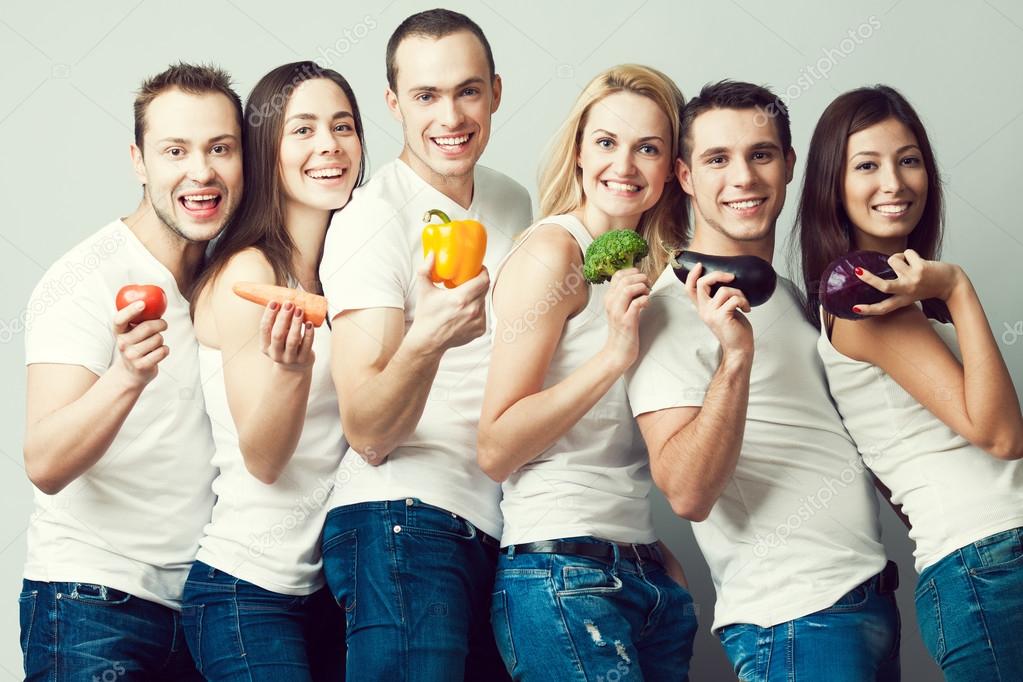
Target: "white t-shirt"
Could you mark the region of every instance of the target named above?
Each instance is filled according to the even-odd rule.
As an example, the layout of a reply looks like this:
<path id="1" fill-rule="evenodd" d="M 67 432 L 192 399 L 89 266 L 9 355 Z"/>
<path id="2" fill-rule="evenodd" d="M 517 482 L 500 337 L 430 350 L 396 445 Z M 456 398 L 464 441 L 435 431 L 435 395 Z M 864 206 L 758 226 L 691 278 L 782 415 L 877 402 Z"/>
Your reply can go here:
<path id="1" fill-rule="evenodd" d="M 650 543 L 655 541 L 649 498 L 651 479 L 646 449 L 628 403 L 624 380 L 620 378 L 572 428 L 550 447 L 504 481 L 501 508 L 505 522 L 501 546 L 578 536 L 593 536 L 622 543 Z M 560 341 L 550 361 L 543 389 L 560 383 L 603 348 L 609 334 L 603 300 L 610 284 L 589 285 L 580 276 L 573 286 L 587 286 L 589 295 L 586 307 L 566 322 Z M 537 225 L 558 224 L 572 235 L 583 253 L 594 239 L 576 217 L 563 214 L 538 221 Z M 516 320 L 502 320 L 492 313 L 494 336 L 516 334 Z M 494 286 L 515 286 L 515 282 L 501 280 L 500 272 L 507 258 L 493 274 Z M 535 230 L 535 226 L 512 249 L 513 254 Z M 551 289 L 548 299 L 560 295 L 557 288 Z M 573 285 L 569 279 L 561 285 Z M 493 311 L 491 294 L 489 311 Z M 535 311 L 542 314 L 542 306 Z"/>
<path id="2" fill-rule="evenodd" d="M 155 284 L 164 289 L 168 300 L 163 338 L 171 353 L 160 363 L 157 377 L 146 386 L 105 454 L 96 464 L 57 494 L 51 496 L 35 490 L 35 508 L 28 531 L 25 578 L 53 582 L 75 581 L 103 584 L 176 609 L 204 524 L 209 520 L 213 501 L 211 489 L 213 444 L 200 386 L 196 344 L 187 301 L 182 297 L 170 272 L 149 252 L 125 224 L 118 219 L 75 247 L 48 270 L 30 298 L 26 338 L 26 364 L 77 364 L 101 376 L 114 363 L 117 351 L 112 325 L 117 291 L 125 284 Z"/>
<path id="3" fill-rule="evenodd" d="M 1000 461 L 957 434 L 917 401 L 885 371 L 869 363 L 851 359 L 835 350 L 823 326 L 817 348 L 826 368 L 829 384 L 845 425 L 856 444 L 865 463 L 891 492 L 892 502 L 901 506 L 911 523 L 909 534 L 916 544 L 914 555 L 918 573 L 953 551 L 995 533 L 1023 526 L 1023 461 Z M 934 329 L 948 347 L 961 360 L 954 326 L 931 320 Z"/>
<path id="4" fill-rule="evenodd" d="M 870 478 L 832 403 L 823 370 L 815 350 L 816 330 L 805 321 L 790 282 L 781 278 L 773 297 L 747 316 L 753 327 L 755 346 L 743 443 L 735 472 L 705 521 L 693 524 L 694 535 L 708 563 L 717 592 L 713 630 L 736 622 L 768 627 L 827 608 L 849 590 L 882 570 L 886 561 L 880 538 L 877 500 Z M 720 347 L 669 265 L 656 282 L 641 322 L 641 356 L 627 376 L 628 393 L 635 415 L 688 405 L 699 407 L 719 365 Z"/>
<path id="5" fill-rule="evenodd" d="M 330 371 L 330 328 L 323 326 L 315 330 L 313 345 L 315 356 L 303 428 L 294 453 L 274 484 L 265 484 L 249 473 L 238 445 L 237 429 L 229 408 L 223 372 L 223 356 L 220 350 L 199 345 L 199 359 L 206 407 L 211 421 L 216 450 L 212 463 L 220 472 L 212 486 L 217 498 L 210 523 L 206 526 L 197 557 L 200 561 L 275 593 L 294 595 L 309 595 L 324 585 L 321 569 L 320 537 L 330 495 L 341 458 L 347 446 L 342 435 L 337 398 Z"/>
<path id="6" fill-rule="evenodd" d="M 331 318 L 346 310 L 388 307 L 404 310 L 406 331 L 414 320 L 417 292 L 415 273 L 423 259 L 421 235 L 424 215 L 429 209 L 441 209 L 453 219 L 476 219 L 486 227 L 488 239 L 485 263 L 491 273 L 513 244 L 514 236 L 531 223 L 531 208 L 527 191 L 508 177 L 481 166 L 475 168 L 473 201 L 465 210 L 422 179 L 405 163 L 398 159 L 382 167 L 365 186 L 356 190 L 345 210 L 335 213 L 326 239 L 320 274 Z M 486 334 L 467 344 L 445 352 L 417 428 L 378 466 L 357 468 L 347 482 L 340 478 L 332 497 L 331 506 L 414 497 L 462 516 L 489 535 L 500 537 L 500 487 L 479 470 L 476 458 L 477 429 L 489 357 L 489 339 Z"/>

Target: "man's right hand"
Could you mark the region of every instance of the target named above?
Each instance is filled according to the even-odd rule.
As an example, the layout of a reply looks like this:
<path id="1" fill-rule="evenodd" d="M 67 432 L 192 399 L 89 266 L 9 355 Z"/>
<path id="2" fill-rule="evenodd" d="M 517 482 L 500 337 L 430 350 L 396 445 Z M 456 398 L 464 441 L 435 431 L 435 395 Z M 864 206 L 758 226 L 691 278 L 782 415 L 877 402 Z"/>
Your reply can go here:
<path id="1" fill-rule="evenodd" d="M 124 375 L 129 386 L 140 389 L 144 387 L 158 375 L 158 364 L 169 355 L 169 348 L 165 345 L 161 332 L 165 331 L 169 325 L 162 319 L 152 320 L 133 325 L 132 321 L 144 310 L 144 302 L 138 301 L 116 312 L 113 325 L 119 357 L 114 367 Z"/>
<path id="2" fill-rule="evenodd" d="M 435 258 L 431 252 L 417 272 L 418 292 L 414 321 L 408 333 L 409 340 L 431 352 L 443 352 L 451 348 L 466 344 L 484 334 L 486 330 L 486 319 L 485 302 L 490 283 L 489 274 L 485 266 L 477 276 L 452 289 L 438 287 L 431 280 L 429 275 Z"/>
<path id="3" fill-rule="evenodd" d="M 735 351 L 752 354 L 754 346 L 752 328 L 748 319 L 742 313 L 750 312 L 750 305 L 744 294 L 739 290 L 725 285 L 734 279 L 734 275 L 718 271 L 705 274 L 702 264 L 698 264 L 688 274 L 685 285 L 688 294 L 696 306 L 701 319 L 718 339 L 724 353 Z M 711 288 L 715 285 L 721 285 L 715 293 L 711 296 Z"/>

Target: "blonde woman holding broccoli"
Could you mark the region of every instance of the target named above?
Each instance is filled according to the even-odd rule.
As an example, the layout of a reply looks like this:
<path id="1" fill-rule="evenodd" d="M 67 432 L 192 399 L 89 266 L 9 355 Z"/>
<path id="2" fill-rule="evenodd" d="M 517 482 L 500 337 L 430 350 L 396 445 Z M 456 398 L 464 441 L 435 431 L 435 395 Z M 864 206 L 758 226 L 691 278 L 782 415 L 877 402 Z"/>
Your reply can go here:
<path id="1" fill-rule="evenodd" d="M 649 502 L 651 478 L 645 451 L 627 401 L 622 375 L 636 359 L 639 347 L 638 322 L 649 292 L 650 274 L 665 268 L 665 256 L 657 244 L 681 242 L 686 230 L 686 201 L 672 173 L 677 153 L 682 94 L 667 76 L 647 67 L 624 64 L 601 73 L 586 86 L 559 133 L 540 184 L 542 219 L 528 229 L 492 276 L 493 349 L 479 428 L 478 456 L 481 469 L 503 484 L 504 527 L 491 615 L 497 642 L 507 669 L 515 680 L 564 679 L 605 679 L 613 670 L 619 675 L 640 673 L 644 680 L 677 680 L 687 675 L 696 623 L 690 593 L 664 570 L 668 563 L 678 576 L 681 570 L 654 535 Z M 584 254 L 594 240 L 614 230 L 631 230 L 653 245 L 643 267 L 618 270 L 607 283 L 589 285 L 583 275 Z M 635 234 L 608 235 L 628 248 Z M 596 275 L 608 275 L 597 262 Z"/>

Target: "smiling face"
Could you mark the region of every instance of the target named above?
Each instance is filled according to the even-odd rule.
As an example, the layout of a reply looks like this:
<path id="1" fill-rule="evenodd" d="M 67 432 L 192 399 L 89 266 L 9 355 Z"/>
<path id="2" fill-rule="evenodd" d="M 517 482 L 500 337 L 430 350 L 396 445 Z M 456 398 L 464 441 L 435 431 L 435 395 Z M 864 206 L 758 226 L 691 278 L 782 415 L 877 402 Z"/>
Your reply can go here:
<path id="1" fill-rule="evenodd" d="M 692 199 L 695 215 L 694 238 L 702 239 L 710 236 L 720 243 L 773 241 L 775 224 L 784 204 L 787 184 L 791 181 L 795 155 L 793 151 L 783 152 L 775 124 L 764 125 L 764 114 L 756 109 L 712 109 L 701 114 L 693 121 L 689 134 L 692 152 L 689 165 L 681 160 L 677 164 L 678 178 L 684 190 Z"/>
<path id="2" fill-rule="evenodd" d="M 352 105 L 342 89 L 334 82 L 324 77 L 304 81 L 296 88 L 289 99 L 284 117 L 278 171 L 287 202 L 322 210 L 334 210 L 346 204 L 356 183 L 362 158 L 362 146 L 356 131 Z"/>
<path id="3" fill-rule="evenodd" d="M 225 95 L 218 93 L 191 94 L 174 87 L 156 96 L 145 111 L 144 154 L 133 144 L 132 154 L 136 175 L 145 186 L 146 198 L 159 220 L 180 238 L 191 243 L 207 242 L 220 233 L 240 200 L 243 184 L 241 142 L 241 133 L 234 106 Z"/>
<path id="4" fill-rule="evenodd" d="M 927 200 L 928 178 L 917 139 L 907 126 L 894 118 L 890 118 L 850 135 L 848 139 L 842 194 L 842 202 L 846 213 L 854 227 L 854 236 L 857 248 L 891 253 L 904 250 L 907 238 L 919 222 Z"/>
<path id="5" fill-rule="evenodd" d="M 402 40 L 395 53 L 397 72 L 396 91 L 387 90 L 387 103 L 393 114 L 403 124 L 405 143 L 401 158 L 427 181 L 437 175 L 441 180 L 469 176 L 485 148 L 490 134 L 491 116 L 499 106 L 501 90 L 500 77 L 491 80 L 489 66 L 483 46 L 475 36 L 467 31 L 459 31 L 438 39 L 415 35 Z"/>
<path id="6" fill-rule="evenodd" d="M 663 193 L 666 182 L 671 180 L 673 158 L 670 123 L 667 117 L 651 99 L 629 92 L 619 92 L 610 95 L 593 104 L 588 113 L 580 139 L 578 160 L 584 197 L 583 208 L 584 222 L 592 231 L 602 232 L 612 229 L 635 228 L 643 212 L 654 206 Z"/>

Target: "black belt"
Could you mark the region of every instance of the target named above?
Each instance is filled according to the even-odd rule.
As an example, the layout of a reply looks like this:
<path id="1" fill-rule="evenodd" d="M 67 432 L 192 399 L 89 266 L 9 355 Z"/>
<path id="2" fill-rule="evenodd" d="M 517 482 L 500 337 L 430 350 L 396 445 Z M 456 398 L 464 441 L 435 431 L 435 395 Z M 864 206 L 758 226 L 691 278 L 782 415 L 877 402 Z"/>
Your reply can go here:
<path id="1" fill-rule="evenodd" d="M 616 547 L 619 559 L 631 559 L 641 562 L 653 562 L 663 566 L 664 562 L 657 544 L 625 544 L 606 541 L 598 543 L 590 543 L 566 541 L 543 541 L 513 545 L 514 553 L 546 553 L 576 555 L 597 559 L 610 563 L 614 561 Z"/>
<path id="2" fill-rule="evenodd" d="M 500 544 L 498 540 L 488 534 L 477 529 L 477 536 L 483 545 L 489 548 L 500 550 Z"/>
<path id="3" fill-rule="evenodd" d="M 899 577 L 897 564 L 892 561 L 888 561 L 884 569 L 876 576 L 877 580 L 877 590 L 879 594 L 888 594 L 893 593 L 899 588 Z"/>

